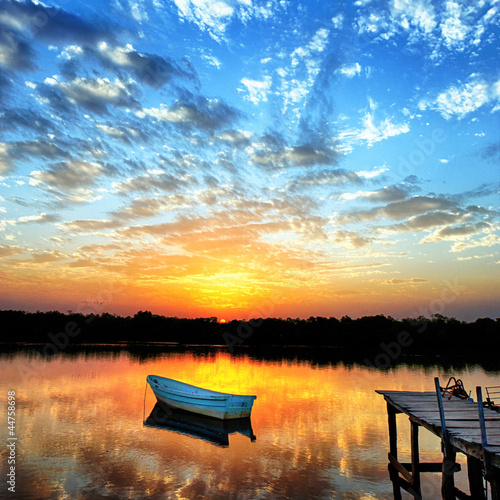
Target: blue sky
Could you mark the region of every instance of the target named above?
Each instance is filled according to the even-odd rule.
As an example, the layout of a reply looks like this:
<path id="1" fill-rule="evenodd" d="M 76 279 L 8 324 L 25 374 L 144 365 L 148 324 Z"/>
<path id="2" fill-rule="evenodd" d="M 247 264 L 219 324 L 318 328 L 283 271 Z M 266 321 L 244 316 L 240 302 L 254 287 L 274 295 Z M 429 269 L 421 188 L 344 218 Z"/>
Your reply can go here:
<path id="1" fill-rule="evenodd" d="M 500 73 L 498 65 L 499 1 L 435 2 L 428 0 L 358 1 L 354 2 L 223 0 L 144 1 L 140 2 L 0 2 L 0 275 L 2 282 L 1 308 L 73 310 L 99 296 L 111 296 L 106 310 L 126 314 L 145 307 L 161 314 L 242 317 L 253 314 L 283 316 L 390 314 L 397 316 L 438 313 L 465 319 L 497 314 L 499 265 L 499 151 Z M 460 283 L 460 293 L 449 300 L 449 283 Z M 120 283 L 119 291 L 110 295 L 111 283 Z"/>

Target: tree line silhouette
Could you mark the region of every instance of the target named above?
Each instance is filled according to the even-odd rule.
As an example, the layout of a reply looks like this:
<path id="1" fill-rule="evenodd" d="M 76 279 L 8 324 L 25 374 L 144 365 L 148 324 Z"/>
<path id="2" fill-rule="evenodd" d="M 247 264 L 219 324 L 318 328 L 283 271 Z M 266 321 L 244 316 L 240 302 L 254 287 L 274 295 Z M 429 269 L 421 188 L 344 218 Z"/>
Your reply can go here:
<path id="1" fill-rule="evenodd" d="M 472 322 L 466 322 L 436 314 L 430 318 L 425 317 L 398 319 L 382 315 L 366 316 L 355 319 L 345 316 L 339 319 L 333 317 L 287 318 L 255 318 L 244 321 L 235 320 L 220 324 L 215 317 L 194 319 L 160 316 L 147 311 L 140 311 L 133 316 L 123 317 L 105 313 L 99 314 L 63 313 L 56 311 L 31 313 L 13 310 L 2 310 L 0 314 L 2 342 L 21 343 L 53 344 L 60 350 L 72 345 L 92 344 L 145 343 L 174 343 L 182 345 L 198 344 L 226 346 L 232 351 L 242 346 L 301 346 L 316 347 L 327 346 L 347 349 L 363 354 L 384 352 L 393 357 L 402 354 L 468 354 L 472 353 L 499 356 L 500 350 L 500 318 L 479 318 Z"/>

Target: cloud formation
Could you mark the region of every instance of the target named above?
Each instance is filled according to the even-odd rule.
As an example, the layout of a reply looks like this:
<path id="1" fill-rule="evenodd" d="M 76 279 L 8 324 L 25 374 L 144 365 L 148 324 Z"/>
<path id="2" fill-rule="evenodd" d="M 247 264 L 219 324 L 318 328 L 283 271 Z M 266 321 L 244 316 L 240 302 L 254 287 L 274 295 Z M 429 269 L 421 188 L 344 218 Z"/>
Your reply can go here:
<path id="1" fill-rule="evenodd" d="M 43 276 L 59 276 L 65 288 L 119 276 L 135 294 L 164 312 L 159 297 L 173 297 L 210 313 L 222 303 L 237 314 L 274 290 L 280 289 L 290 303 L 279 312 L 287 315 L 309 290 L 308 314 L 334 314 L 333 307 L 362 315 L 370 303 L 379 313 L 393 294 L 400 300 L 428 302 L 454 261 L 454 272 L 478 290 L 492 289 L 492 270 L 498 261 L 499 210 L 497 115 L 500 108 L 500 86 L 494 63 L 496 27 L 500 20 L 497 4 L 488 1 L 468 5 L 452 0 L 439 4 L 433 0 L 358 1 L 353 3 L 246 0 L 180 0 L 172 2 L 106 2 L 102 0 L 51 7 L 37 1 L 4 1 L 0 6 L 0 252 L 0 274 L 21 300 Z"/>

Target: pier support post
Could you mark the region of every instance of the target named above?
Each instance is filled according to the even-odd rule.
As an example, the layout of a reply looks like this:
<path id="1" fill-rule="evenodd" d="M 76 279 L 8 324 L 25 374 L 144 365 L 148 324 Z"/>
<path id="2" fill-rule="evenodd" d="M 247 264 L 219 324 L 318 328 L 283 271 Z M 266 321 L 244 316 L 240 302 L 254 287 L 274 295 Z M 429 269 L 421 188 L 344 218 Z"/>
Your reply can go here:
<path id="1" fill-rule="evenodd" d="M 420 484 L 419 452 L 419 424 L 411 420 L 411 454 L 412 474 L 413 482 L 412 486 L 415 491 L 418 495 L 421 495 Z"/>
<path id="2" fill-rule="evenodd" d="M 390 403 L 387 403 L 388 422 L 390 451 L 389 454 L 389 473 L 391 481 L 393 485 L 394 500 L 402 500 L 401 489 L 399 483 L 398 471 L 394 467 L 391 462 L 391 457 L 396 460 L 398 456 L 397 443 L 397 425 L 396 416 L 398 412 L 396 410 Z"/>
<path id="3" fill-rule="evenodd" d="M 456 498 L 455 491 L 454 474 L 456 471 L 456 451 L 452 446 L 448 445 L 444 445 L 444 458 L 442 466 L 442 494 L 443 500 L 455 500 Z"/>
<path id="4" fill-rule="evenodd" d="M 494 500 L 500 500 L 500 473 L 499 469 L 495 469 L 490 472 L 489 480 L 491 488 L 491 498 Z"/>
<path id="5" fill-rule="evenodd" d="M 486 500 L 484 489 L 484 485 L 482 473 L 482 461 L 470 455 L 467 455 L 467 469 L 468 473 L 469 487 L 472 498 L 479 500 Z"/>

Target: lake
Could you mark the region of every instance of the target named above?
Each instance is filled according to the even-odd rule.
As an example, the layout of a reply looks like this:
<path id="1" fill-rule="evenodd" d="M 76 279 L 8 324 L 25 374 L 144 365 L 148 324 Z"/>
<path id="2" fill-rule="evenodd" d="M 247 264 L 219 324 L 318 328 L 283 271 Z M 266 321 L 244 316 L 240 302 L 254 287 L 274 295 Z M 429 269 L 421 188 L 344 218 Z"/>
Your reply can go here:
<path id="1" fill-rule="evenodd" d="M 181 348 L 173 346 L 128 350 L 103 346 L 78 352 L 66 352 L 44 358 L 31 346 L 0 355 L 2 409 L 7 413 L 8 392 L 15 391 L 15 494 L 9 494 L 5 480 L 9 455 L 7 418 L 3 416 L 1 430 L 2 498 L 51 499 L 311 499 L 392 499 L 394 491 L 387 472 L 388 437 L 386 405 L 382 396 L 375 393 L 375 389 L 433 391 L 434 377 L 439 376 L 443 386 L 451 374 L 462 379 L 467 390 L 500 384 L 500 367 L 468 365 L 463 361 L 454 365 L 407 357 L 406 362 L 382 370 L 366 366 L 363 362 L 343 361 L 338 352 L 323 349 L 318 357 L 306 350 L 278 348 L 266 353 L 241 350 L 233 355 L 225 348 Z M 148 374 L 161 375 L 219 391 L 257 395 L 250 421 L 240 427 L 217 424 L 201 437 L 192 429 L 200 429 L 200 422 L 167 423 L 155 409 L 155 398 L 145 381 Z M 421 462 L 441 461 L 440 441 L 423 428 L 420 434 Z M 409 426 L 407 417 L 398 414 L 400 460 L 410 461 Z M 422 487 L 424 499 L 440 499 L 440 474 L 422 474 Z M 456 485 L 468 493 L 465 456 L 458 454 L 462 469 L 456 476 Z"/>

